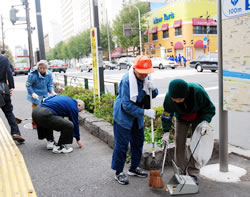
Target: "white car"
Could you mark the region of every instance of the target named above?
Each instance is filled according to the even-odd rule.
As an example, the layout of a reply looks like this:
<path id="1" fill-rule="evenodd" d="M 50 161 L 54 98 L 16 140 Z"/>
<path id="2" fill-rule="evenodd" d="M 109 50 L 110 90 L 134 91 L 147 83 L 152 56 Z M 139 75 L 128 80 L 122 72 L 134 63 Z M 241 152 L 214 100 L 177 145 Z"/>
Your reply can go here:
<path id="1" fill-rule="evenodd" d="M 170 68 L 174 69 L 179 65 L 174 61 L 172 61 L 162 57 L 153 57 L 152 59 L 151 57 L 153 67 L 155 68 L 164 69 L 169 67 Z"/>
<path id="2" fill-rule="evenodd" d="M 83 70 L 87 70 L 87 72 L 90 72 L 91 71 L 93 67 L 92 62 L 92 58 L 86 58 L 84 59 L 82 64 L 80 64 L 80 71 L 83 72 Z"/>

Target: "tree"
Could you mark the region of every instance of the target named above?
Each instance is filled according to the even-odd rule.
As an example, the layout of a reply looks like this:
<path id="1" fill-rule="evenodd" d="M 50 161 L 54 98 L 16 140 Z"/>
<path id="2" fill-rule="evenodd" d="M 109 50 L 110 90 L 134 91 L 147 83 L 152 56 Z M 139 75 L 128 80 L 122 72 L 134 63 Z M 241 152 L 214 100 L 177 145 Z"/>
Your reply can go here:
<path id="1" fill-rule="evenodd" d="M 139 42 L 140 44 L 139 37 L 139 28 L 138 30 L 139 25 L 138 14 L 137 9 L 131 6 L 128 6 L 124 7 L 119 16 L 117 16 L 113 23 L 113 34 L 114 34 L 116 38 L 116 42 L 120 44 L 122 48 L 135 47 L 139 48 Z M 141 27 L 147 26 L 145 24 L 145 17 L 147 17 L 146 13 L 149 11 L 149 5 L 148 3 L 144 3 L 140 2 L 142 3 L 138 3 L 135 5 L 139 8 L 141 17 Z M 131 24 L 132 28 L 132 36 L 127 37 L 123 35 L 123 24 Z M 143 38 L 143 27 L 142 29 L 142 40 Z"/>
<path id="2" fill-rule="evenodd" d="M 100 42 L 103 52 L 108 54 L 108 40 L 107 25 L 103 25 L 102 23 L 100 30 Z M 110 41 L 110 50 L 112 51 L 114 48 L 115 44 L 112 38 L 113 36 L 112 37 L 112 33 L 113 32 L 109 31 Z"/>

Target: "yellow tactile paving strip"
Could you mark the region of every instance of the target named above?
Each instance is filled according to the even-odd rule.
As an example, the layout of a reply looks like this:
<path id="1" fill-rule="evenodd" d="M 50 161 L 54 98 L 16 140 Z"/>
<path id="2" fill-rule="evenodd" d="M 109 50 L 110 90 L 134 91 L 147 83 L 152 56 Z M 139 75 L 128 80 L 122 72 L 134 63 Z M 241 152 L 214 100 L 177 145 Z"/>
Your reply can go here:
<path id="1" fill-rule="evenodd" d="M 1 119 L 0 120 L 0 197 L 36 197 L 36 193 L 34 188 L 22 155 L 6 128 Z"/>

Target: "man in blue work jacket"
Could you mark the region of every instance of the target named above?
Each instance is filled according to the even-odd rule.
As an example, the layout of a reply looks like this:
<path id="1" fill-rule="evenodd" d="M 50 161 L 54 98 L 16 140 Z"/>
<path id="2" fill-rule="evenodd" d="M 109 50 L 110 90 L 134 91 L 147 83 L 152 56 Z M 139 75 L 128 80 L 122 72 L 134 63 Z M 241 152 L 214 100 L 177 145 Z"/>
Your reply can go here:
<path id="1" fill-rule="evenodd" d="M 126 186 L 129 182 L 127 177 L 124 173 L 123 170 L 125 163 L 128 149 L 128 145 L 130 142 L 131 152 L 131 165 L 128 171 L 128 175 L 133 176 L 143 177 L 147 177 L 147 173 L 137 166 L 139 166 L 142 154 L 144 139 L 144 115 L 145 115 L 151 118 L 155 118 L 155 111 L 152 109 L 150 109 L 149 94 L 152 89 L 152 94 L 153 98 L 157 96 L 158 92 L 154 85 L 152 81 L 148 79 L 148 74 L 154 72 L 151 59 L 146 56 L 141 55 L 137 57 L 134 62 L 134 65 L 130 68 L 129 72 L 124 75 L 119 85 L 119 93 L 114 103 L 113 116 L 114 122 L 113 126 L 114 132 L 114 150 L 112 160 L 111 168 L 116 171 L 115 174 L 115 179 L 121 184 Z"/>

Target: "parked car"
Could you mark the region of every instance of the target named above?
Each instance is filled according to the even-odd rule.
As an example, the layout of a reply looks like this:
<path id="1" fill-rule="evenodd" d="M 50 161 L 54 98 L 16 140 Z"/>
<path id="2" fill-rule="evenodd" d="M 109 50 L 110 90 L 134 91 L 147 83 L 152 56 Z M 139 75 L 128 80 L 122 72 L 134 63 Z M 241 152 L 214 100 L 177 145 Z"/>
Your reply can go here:
<path id="1" fill-rule="evenodd" d="M 106 69 L 112 70 L 116 68 L 117 68 L 117 62 L 113 61 L 103 61 L 103 67 Z"/>
<path id="2" fill-rule="evenodd" d="M 202 72 L 204 70 L 211 70 L 212 72 L 216 72 L 217 69 L 218 71 L 218 54 L 216 53 L 213 53 L 209 54 L 204 54 L 200 56 L 194 60 L 190 61 L 190 66 L 191 68 L 195 68 L 198 72 Z"/>
<path id="3" fill-rule="evenodd" d="M 169 68 L 167 67 L 174 69 L 179 65 L 174 61 L 172 61 L 162 57 L 153 57 L 151 58 L 152 62 L 152 66 L 155 68 L 163 69 L 165 68 Z"/>
<path id="4" fill-rule="evenodd" d="M 28 74 L 30 70 L 30 68 L 27 63 L 15 63 L 14 68 L 14 76 L 16 76 L 18 74 L 23 74 L 28 75 Z"/>
<path id="5" fill-rule="evenodd" d="M 80 64 L 80 71 L 83 72 L 83 70 L 87 70 L 89 73 L 91 71 L 93 67 L 92 62 L 92 58 L 86 58 L 84 59 L 82 64 Z"/>
<path id="6" fill-rule="evenodd" d="M 134 61 L 134 57 L 123 57 L 119 59 L 117 67 L 119 70 L 124 69 L 128 69 L 132 66 Z"/>
<path id="7" fill-rule="evenodd" d="M 51 60 L 48 65 L 49 67 L 48 69 L 52 71 L 53 72 L 59 72 L 61 73 L 63 71 L 65 73 L 68 67 L 68 65 L 62 60 Z"/>

